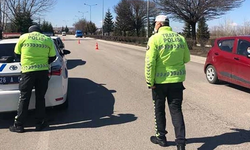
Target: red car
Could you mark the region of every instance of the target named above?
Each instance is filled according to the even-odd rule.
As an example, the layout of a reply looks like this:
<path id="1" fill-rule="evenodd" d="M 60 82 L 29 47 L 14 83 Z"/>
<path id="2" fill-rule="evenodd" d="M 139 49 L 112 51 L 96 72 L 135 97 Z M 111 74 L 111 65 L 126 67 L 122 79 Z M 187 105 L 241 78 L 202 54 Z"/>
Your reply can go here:
<path id="1" fill-rule="evenodd" d="M 236 36 L 232 37 L 224 37 L 216 39 L 213 46 L 209 52 L 204 66 L 204 71 L 206 75 L 208 82 L 213 84 L 218 82 L 220 80 L 228 82 L 248 88 L 250 88 L 250 36 Z"/>

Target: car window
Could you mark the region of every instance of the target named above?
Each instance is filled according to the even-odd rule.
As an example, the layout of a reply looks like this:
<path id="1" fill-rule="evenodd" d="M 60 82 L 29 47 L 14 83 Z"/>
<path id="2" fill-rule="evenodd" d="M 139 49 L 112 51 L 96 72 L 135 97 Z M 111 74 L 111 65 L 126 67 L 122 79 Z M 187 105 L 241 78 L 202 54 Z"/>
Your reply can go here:
<path id="1" fill-rule="evenodd" d="M 7 59 L 12 58 L 13 61 L 14 57 L 14 50 L 16 43 L 10 43 L 6 44 L 0 44 L 0 60 L 1 62 L 5 62 L 6 60 Z"/>
<path id="2" fill-rule="evenodd" d="M 245 40 L 240 40 L 238 41 L 237 54 L 246 56 L 247 54 L 247 50 L 250 46 L 250 42 L 249 42 Z"/>
<path id="3" fill-rule="evenodd" d="M 64 44 L 60 38 L 56 39 L 58 40 L 58 44 L 60 47 L 60 45 L 64 46 Z"/>
<path id="4" fill-rule="evenodd" d="M 223 51 L 230 52 L 232 52 L 234 43 L 234 39 L 228 39 L 226 40 L 220 40 L 218 43 L 219 48 Z"/>
<path id="5" fill-rule="evenodd" d="M 60 48 L 58 44 L 59 43 L 57 39 L 53 39 L 56 49 L 62 57 L 63 55 L 63 53 Z"/>

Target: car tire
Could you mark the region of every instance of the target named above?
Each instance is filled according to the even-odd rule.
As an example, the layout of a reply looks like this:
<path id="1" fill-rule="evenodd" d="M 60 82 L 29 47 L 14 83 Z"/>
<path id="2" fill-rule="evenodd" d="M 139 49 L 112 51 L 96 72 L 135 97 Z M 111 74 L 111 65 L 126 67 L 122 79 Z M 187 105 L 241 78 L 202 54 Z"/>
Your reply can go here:
<path id="1" fill-rule="evenodd" d="M 55 107 L 57 110 L 66 110 L 68 107 L 69 100 L 67 95 L 66 101 L 62 104 Z"/>
<path id="2" fill-rule="evenodd" d="M 215 84 L 219 82 L 218 78 L 217 73 L 213 65 L 209 65 L 208 67 L 207 65 L 206 72 L 206 78 L 209 83 L 214 84 Z"/>

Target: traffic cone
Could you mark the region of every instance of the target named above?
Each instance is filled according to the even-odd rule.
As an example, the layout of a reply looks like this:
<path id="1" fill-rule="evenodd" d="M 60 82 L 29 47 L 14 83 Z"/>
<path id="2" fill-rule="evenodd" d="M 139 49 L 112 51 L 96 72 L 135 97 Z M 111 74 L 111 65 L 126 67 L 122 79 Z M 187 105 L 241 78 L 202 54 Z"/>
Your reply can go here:
<path id="1" fill-rule="evenodd" d="M 65 41 L 64 36 L 62 40 Z"/>
<path id="2" fill-rule="evenodd" d="M 96 48 L 94 49 L 98 50 L 99 48 L 98 47 L 98 43 L 96 41 Z"/>
<path id="3" fill-rule="evenodd" d="M 78 44 L 80 44 L 80 39 L 78 39 Z"/>

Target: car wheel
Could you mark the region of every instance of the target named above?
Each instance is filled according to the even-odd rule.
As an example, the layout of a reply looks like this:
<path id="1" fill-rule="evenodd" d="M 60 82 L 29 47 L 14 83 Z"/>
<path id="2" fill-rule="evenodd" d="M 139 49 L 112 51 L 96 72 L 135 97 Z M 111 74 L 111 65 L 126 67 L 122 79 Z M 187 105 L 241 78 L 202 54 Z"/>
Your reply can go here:
<path id="1" fill-rule="evenodd" d="M 216 70 L 215 70 L 214 66 L 210 65 L 208 67 L 207 65 L 206 72 L 206 77 L 209 83 L 214 84 L 219 82 Z"/>
<path id="2" fill-rule="evenodd" d="M 64 110 L 68 108 L 68 102 L 69 104 L 68 95 L 66 99 L 66 100 L 63 104 L 56 106 L 56 109 L 60 110 Z"/>

